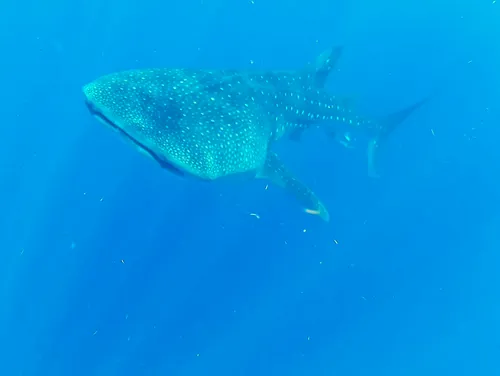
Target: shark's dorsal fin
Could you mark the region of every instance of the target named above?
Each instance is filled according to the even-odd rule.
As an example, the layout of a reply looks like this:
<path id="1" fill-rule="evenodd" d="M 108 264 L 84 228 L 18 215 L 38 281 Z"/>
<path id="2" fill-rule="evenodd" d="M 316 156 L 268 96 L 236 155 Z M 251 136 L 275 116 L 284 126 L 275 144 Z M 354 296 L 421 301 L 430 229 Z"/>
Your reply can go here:
<path id="1" fill-rule="evenodd" d="M 329 220 L 329 214 L 326 208 L 323 204 L 310 188 L 305 185 L 300 181 L 290 172 L 279 158 L 275 152 L 268 152 L 264 166 L 256 173 L 256 178 L 264 179 L 268 179 L 273 183 L 284 188 L 296 198 L 303 206 L 306 213 L 317 215 L 324 220 L 328 222 Z"/>
<path id="2" fill-rule="evenodd" d="M 332 46 L 332 47 L 320 54 L 316 59 L 315 63 L 308 68 L 313 71 L 310 73 L 314 86 L 318 88 L 323 88 L 330 72 L 334 69 L 341 55 L 343 50 L 343 46 Z"/>

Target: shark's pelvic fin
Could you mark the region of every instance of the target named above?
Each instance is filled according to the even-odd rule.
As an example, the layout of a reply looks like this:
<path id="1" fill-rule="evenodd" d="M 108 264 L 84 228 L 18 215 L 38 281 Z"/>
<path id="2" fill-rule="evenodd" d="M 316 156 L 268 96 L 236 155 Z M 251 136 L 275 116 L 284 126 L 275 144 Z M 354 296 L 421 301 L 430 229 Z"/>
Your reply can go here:
<path id="1" fill-rule="evenodd" d="M 377 172 L 378 163 L 377 165 L 378 150 L 380 146 L 395 129 L 400 124 L 406 120 L 415 110 L 419 108 L 429 100 L 426 98 L 404 109 L 389 115 L 379 120 L 376 134 L 369 141 L 367 150 L 368 158 L 368 175 L 373 178 L 377 178 L 381 176 Z"/>
<path id="2" fill-rule="evenodd" d="M 325 221 L 329 222 L 329 214 L 326 208 L 310 188 L 309 188 L 301 182 L 290 172 L 279 158 L 275 152 L 268 152 L 265 164 L 257 174 L 255 178 L 268 179 L 273 183 L 284 188 L 296 198 L 304 207 L 306 213 L 317 215 Z"/>
<path id="3" fill-rule="evenodd" d="M 318 56 L 313 66 L 313 83 L 315 87 L 319 88 L 323 88 L 330 73 L 335 67 L 341 55 L 343 50 L 343 46 L 332 46 L 331 48 L 325 51 Z"/>

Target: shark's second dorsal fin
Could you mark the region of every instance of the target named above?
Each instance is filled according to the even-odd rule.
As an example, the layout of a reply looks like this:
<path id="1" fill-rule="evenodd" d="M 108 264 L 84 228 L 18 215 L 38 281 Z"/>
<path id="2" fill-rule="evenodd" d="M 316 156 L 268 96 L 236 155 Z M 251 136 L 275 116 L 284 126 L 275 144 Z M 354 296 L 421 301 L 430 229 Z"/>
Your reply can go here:
<path id="1" fill-rule="evenodd" d="M 329 213 L 323 204 L 311 189 L 298 180 L 286 167 L 276 154 L 276 153 L 269 151 L 264 166 L 256 173 L 256 178 L 267 179 L 273 183 L 284 188 L 296 198 L 303 206 L 306 213 L 317 215 L 325 221 L 329 222 Z"/>
<path id="2" fill-rule="evenodd" d="M 316 59 L 314 64 L 308 68 L 313 71 L 310 73 L 314 86 L 319 88 L 323 88 L 330 72 L 334 69 L 341 55 L 343 50 L 343 46 L 332 46 L 331 48 L 325 51 L 319 55 Z"/>

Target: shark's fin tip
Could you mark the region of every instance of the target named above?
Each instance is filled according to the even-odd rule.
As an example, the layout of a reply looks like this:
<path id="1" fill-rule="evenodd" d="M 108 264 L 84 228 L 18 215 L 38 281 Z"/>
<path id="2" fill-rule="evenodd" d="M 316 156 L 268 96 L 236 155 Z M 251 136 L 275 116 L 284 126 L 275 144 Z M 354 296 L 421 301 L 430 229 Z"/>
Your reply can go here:
<path id="1" fill-rule="evenodd" d="M 316 59 L 314 66 L 314 85 L 319 88 L 323 88 L 329 75 L 336 65 L 341 55 L 343 50 L 343 46 L 332 46 L 327 50 L 322 52 Z"/>
<path id="2" fill-rule="evenodd" d="M 321 207 L 317 209 L 304 209 L 304 210 L 307 214 L 319 216 L 320 218 L 326 222 L 329 222 L 330 220 L 330 216 L 328 212 L 324 206 L 322 204 Z"/>
<path id="3" fill-rule="evenodd" d="M 290 172 L 279 158 L 276 153 L 269 151 L 266 160 L 265 165 L 256 173 L 256 178 L 264 178 L 268 179 L 275 184 L 284 188 L 298 200 L 303 206 L 306 213 L 317 215 L 328 223 L 329 219 L 329 215 L 324 205 L 309 187 L 304 184 L 299 180 Z"/>

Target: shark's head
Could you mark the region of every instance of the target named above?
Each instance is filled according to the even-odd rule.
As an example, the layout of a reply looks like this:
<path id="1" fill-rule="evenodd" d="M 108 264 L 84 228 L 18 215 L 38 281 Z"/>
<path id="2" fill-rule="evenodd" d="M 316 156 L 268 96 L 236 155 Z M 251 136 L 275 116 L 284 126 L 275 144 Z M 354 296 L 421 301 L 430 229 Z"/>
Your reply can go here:
<path id="1" fill-rule="evenodd" d="M 160 99 L 165 85 L 149 79 L 148 75 L 137 71 L 131 71 L 112 74 L 98 78 L 83 87 L 86 105 L 92 115 L 101 122 L 118 132 L 137 147 L 142 152 L 156 160 L 165 167 L 171 169 L 175 167 L 164 165 L 170 163 L 166 160 L 165 153 L 168 137 L 167 133 L 168 127 L 158 127 L 159 124 L 173 125 L 177 120 L 179 115 L 173 103 L 168 103 Z"/>
<path id="2" fill-rule="evenodd" d="M 89 83 L 83 87 L 86 105 L 92 115 L 101 122 L 126 135 L 130 138 L 138 141 L 142 138 L 140 125 L 142 116 L 141 111 L 141 106 L 137 106 L 137 98 L 141 96 L 141 88 L 136 86 L 128 80 L 116 74 L 101 77 Z"/>

